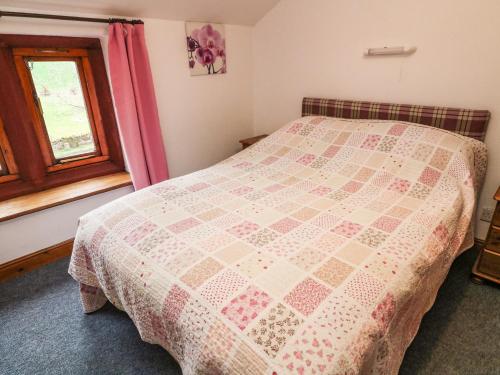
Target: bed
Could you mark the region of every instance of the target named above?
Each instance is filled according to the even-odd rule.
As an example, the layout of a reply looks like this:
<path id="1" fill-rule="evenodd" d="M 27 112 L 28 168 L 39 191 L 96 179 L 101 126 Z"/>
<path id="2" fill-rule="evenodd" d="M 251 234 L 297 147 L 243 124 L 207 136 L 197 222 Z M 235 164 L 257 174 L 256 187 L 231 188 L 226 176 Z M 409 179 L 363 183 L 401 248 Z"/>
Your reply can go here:
<path id="1" fill-rule="evenodd" d="M 146 188 L 100 207 L 80 218 L 68 273 L 79 283 L 84 312 L 98 311 L 107 301 L 129 314 L 144 341 L 161 345 L 179 362 L 184 374 L 396 374 L 425 312 L 430 308 L 454 258 L 473 244 L 473 218 L 477 197 L 486 169 L 486 148 L 483 142 L 490 113 L 486 111 L 348 101 L 304 97 L 301 118 L 287 124 L 263 140 L 212 167 Z"/>

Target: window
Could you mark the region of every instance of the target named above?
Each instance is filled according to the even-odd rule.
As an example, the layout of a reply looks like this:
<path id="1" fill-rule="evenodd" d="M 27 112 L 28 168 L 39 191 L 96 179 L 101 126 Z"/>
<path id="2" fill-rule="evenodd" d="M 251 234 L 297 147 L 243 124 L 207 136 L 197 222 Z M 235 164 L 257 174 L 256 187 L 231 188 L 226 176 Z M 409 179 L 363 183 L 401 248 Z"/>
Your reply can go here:
<path id="1" fill-rule="evenodd" d="M 88 178 L 120 171 L 124 169 L 113 105 L 99 39 L 82 38 L 10 35 L 0 35 L 0 116 L 4 121 L 0 125 L 0 200 Z"/>

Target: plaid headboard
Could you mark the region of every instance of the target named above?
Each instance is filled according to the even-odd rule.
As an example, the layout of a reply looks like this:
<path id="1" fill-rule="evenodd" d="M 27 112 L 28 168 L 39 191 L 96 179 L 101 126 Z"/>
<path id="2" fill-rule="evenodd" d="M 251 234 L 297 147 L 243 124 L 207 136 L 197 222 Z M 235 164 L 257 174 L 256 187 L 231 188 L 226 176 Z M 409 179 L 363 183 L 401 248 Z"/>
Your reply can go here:
<path id="1" fill-rule="evenodd" d="M 358 119 L 374 119 L 404 121 L 427 125 L 447 130 L 482 141 L 484 140 L 491 113 L 486 110 L 476 110 L 441 107 L 369 102 L 332 99 L 312 98 L 303 98 L 302 109 L 302 116 L 315 115 L 343 118 Z"/>

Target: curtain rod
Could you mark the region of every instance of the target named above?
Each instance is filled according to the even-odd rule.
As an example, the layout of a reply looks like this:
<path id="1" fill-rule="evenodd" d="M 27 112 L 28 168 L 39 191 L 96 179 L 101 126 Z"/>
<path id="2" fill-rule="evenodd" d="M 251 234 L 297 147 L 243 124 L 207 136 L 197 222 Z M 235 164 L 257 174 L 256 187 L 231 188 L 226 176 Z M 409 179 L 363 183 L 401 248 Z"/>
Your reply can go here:
<path id="1" fill-rule="evenodd" d="M 47 14 L 18 12 L 2 11 L 0 9 L 0 17 L 16 17 L 27 18 L 50 19 L 72 21 L 92 22 L 99 23 L 117 23 L 140 24 L 145 23 L 141 20 L 131 20 L 116 18 L 108 18 L 110 19 L 99 18 L 81 17 Z"/>

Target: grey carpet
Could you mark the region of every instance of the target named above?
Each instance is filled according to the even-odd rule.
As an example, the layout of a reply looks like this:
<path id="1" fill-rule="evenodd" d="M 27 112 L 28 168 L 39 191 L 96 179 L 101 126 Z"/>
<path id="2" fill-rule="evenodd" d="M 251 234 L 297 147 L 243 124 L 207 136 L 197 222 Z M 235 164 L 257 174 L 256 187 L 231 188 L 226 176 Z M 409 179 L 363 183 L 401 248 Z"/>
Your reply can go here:
<path id="1" fill-rule="evenodd" d="M 76 284 L 67 273 L 68 260 L 63 260 L 17 278 L 0 284 L 0 373 L 12 375 L 19 374 L 180 374 L 180 370 L 174 359 L 160 347 L 142 342 L 133 324 L 126 314 L 119 311 L 109 304 L 94 314 L 86 315 L 82 313 Z M 439 294 L 434 306 L 424 319 L 418 334 L 405 357 L 400 374 L 500 374 L 500 289 L 490 285 L 474 285 L 468 278 L 477 251 L 470 250 L 456 260 Z"/>

